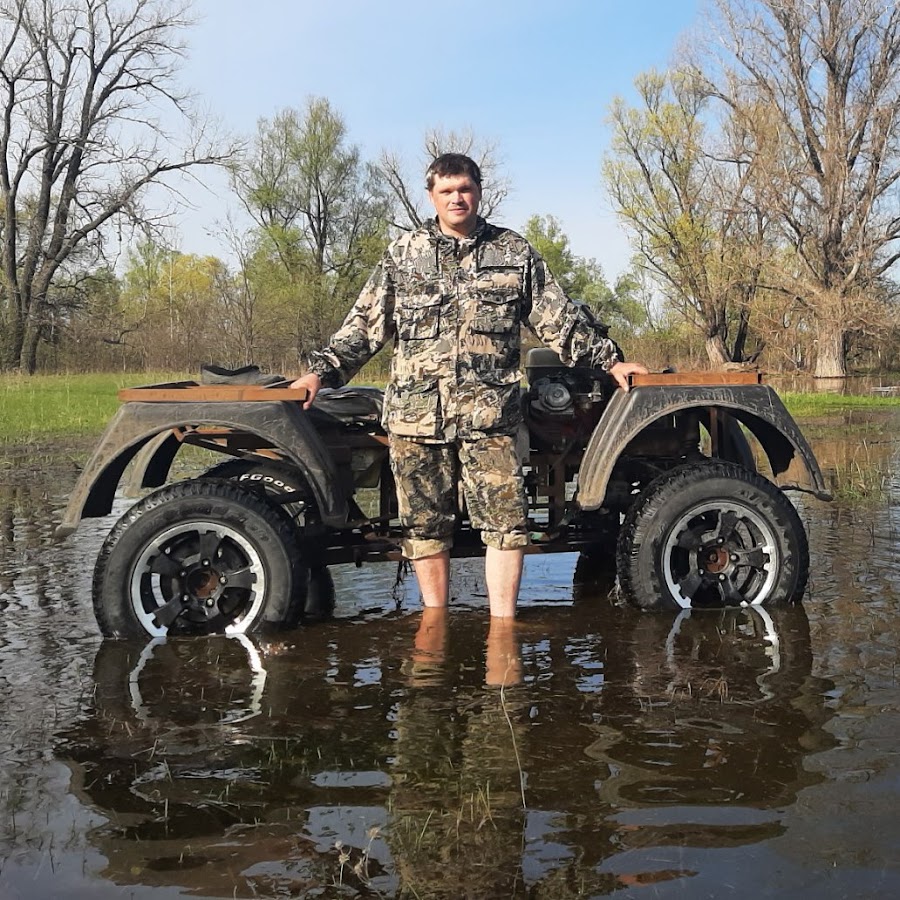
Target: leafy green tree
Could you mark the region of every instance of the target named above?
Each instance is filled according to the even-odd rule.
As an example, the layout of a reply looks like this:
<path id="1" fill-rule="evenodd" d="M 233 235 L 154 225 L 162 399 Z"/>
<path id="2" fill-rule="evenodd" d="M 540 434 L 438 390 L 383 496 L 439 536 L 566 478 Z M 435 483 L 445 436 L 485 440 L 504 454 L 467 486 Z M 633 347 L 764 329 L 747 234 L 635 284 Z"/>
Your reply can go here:
<path id="1" fill-rule="evenodd" d="M 708 99 L 694 78 L 682 71 L 663 74 L 652 72 L 640 75 L 635 82 L 640 105 L 632 108 L 619 98 L 612 103 L 613 146 L 604 163 L 604 175 L 617 212 L 631 234 L 635 250 L 660 286 L 670 305 L 703 334 L 709 361 L 715 365 L 745 359 L 751 311 L 762 286 L 761 277 L 766 256 L 768 221 L 752 202 L 753 162 L 742 146 L 743 132 L 737 123 L 730 123 L 715 139 L 707 133 Z"/>
<path id="2" fill-rule="evenodd" d="M 571 249 L 569 237 L 563 230 L 561 223 L 553 215 L 541 216 L 534 215 L 528 220 L 523 234 L 541 255 L 560 284 L 570 298 L 585 302 L 597 312 L 601 320 L 613 327 L 618 335 L 632 333 L 641 328 L 647 321 L 646 313 L 637 296 L 638 283 L 634 274 L 629 272 L 620 276 L 612 288 L 606 281 L 601 266 L 593 259 L 578 256 Z"/>
<path id="3" fill-rule="evenodd" d="M 235 171 L 234 185 L 240 199 L 260 230 L 260 251 L 277 260 L 290 285 L 296 312 L 296 348 L 301 354 L 323 343 L 344 317 L 365 278 L 386 245 L 387 209 L 368 167 L 363 163 L 358 148 L 349 143 L 345 124 L 325 98 L 311 98 L 303 110 L 284 109 L 271 120 L 261 119 L 251 153 Z"/>
<path id="4" fill-rule="evenodd" d="M 225 264 L 215 257 L 186 254 L 145 241 L 130 254 L 123 280 L 120 334 L 127 335 L 132 359 L 137 366 L 179 372 L 196 372 L 203 363 L 218 361 L 222 331 L 222 309 L 215 285 Z"/>

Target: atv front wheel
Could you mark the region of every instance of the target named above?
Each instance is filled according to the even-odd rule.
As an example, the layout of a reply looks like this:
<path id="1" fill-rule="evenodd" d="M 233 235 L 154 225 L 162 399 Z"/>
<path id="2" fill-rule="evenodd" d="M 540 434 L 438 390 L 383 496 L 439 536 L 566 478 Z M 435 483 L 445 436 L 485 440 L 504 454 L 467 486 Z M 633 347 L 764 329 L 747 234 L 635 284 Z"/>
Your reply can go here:
<path id="1" fill-rule="evenodd" d="M 258 631 L 264 626 L 285 627 L 298 623 L 304 606 L 308 576 L 296 543 L 294 525 L 285 513 L 258 494 L 228 481 L 185 481 L 154 492 L 132 507 L 116 524 L 103 545 L 94 571 L 93 592 L 94 612 L 103 635 L 110 637 L 156 637 L 170 634 L 243 634 Z"/>
<path id="2" fill-rule="evenodd" d="M 642 609 L 669 609 L 750 605 L 769 605 L 799 601 L 807 584 L 809 555 L 806 533 L 794 506 L 777 487 L 765 479 L 734 464 L 716 460 L 679 467 L 657 478 L 641 493 L 625 517 L 617 547 L 617 570 L 621 589 L 629 602 Z"/>
<path id="3" fill-rule="evenodd" d="M 282 463 L 245 459 L 233 459 L 217 464 L 202 474 L 201 478 L 223 478 L 232 480 L 248 490 L 261 494 L 285 511 L 295 524 L 297 539 L 303 554 L 311 560 L 315 558 L 315 551 L 309 552 L 309 547 L 303 545 L 303 537 L 319 521 L 317 509 L 311 489 L 292 467 Z M 335 593 L 333 579 L 327 568 L 310 563 L 305 601 L 302 613 L 304 620 L 324 620 L 332 617 L 335 606 Z M 294 498 L 286 502 L 288 496 Z"/>

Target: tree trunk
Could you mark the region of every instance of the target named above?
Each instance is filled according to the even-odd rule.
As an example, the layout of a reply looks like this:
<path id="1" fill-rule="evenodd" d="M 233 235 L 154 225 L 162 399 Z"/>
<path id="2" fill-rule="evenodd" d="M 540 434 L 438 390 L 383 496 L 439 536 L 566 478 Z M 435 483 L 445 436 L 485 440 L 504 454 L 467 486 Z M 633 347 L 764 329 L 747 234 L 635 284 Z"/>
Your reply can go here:
<path id="1" fill-rule="evenodd" d="M 33 326 L 28 329 L 25 339 L 21 354 L 20 365 L 20 369 L 29 375 L 35 374 L 37 366 L 37 352 L 41 334 L 41 327 Z"/>
<path id="2" fill-rule="evenodd" d="M 24 325 L 17 309 L 11 308 L 9 317 L 11 321 L 9 331 L 3 337 L 3 357 L 0 361 L 0 365 L 3 369 L 12 370 L 19 367 L 25 335 L 24 330 Z"/>
<path id="3" fill-rule="evenodd" d="M 817 326 L 817 353 L 814 378 L 845 378 L 847 374 L 846 367 L 846 330 L 841 324 L 829 322 L 819 322 Z"/>
<path id="4" fill-rule="evenodd" d="M 713 367 L 721 367 L 726 363 L 731 361 L 729 354 L 720 333 L 707 336 L 705 344 L 707 355 L 710 362 Z"/>

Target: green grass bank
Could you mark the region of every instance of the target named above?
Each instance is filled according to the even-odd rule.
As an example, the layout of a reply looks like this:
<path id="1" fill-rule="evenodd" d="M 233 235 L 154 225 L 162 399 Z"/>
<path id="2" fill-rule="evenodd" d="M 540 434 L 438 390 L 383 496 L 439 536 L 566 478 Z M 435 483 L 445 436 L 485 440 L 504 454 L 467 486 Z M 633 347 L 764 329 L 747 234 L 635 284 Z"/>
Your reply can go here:
<path id="1" fill-rule="evenodd" d="M 99 436 L 119 404 L 117 392 L 120 388 L 181 379 L 186 376 L 167 373 L 128 374 L 124 373 L 101 373 L 81 375 L 0 375 L 0 444 L 15 445 L 40 444 L 69 437 Z"/>

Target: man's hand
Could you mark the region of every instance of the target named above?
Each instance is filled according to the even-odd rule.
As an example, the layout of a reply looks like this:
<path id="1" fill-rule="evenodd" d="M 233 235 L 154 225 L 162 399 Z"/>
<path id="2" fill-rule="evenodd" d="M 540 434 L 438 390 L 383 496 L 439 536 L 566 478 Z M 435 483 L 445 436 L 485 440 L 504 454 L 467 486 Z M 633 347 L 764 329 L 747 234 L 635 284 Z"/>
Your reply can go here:
<path id="1" fill-rule="evenodd" d="M 629 390 L 628 377 L 633 374 L 648 374 L 648 369 L 639 363 L 621 362 L 616 362 L 609 370 L 609 374 L 614 378 L 618 385 L 626 392 Z"/>
<path id="2" fill-rule="evenodd" d="M 313 403 L 322 383 L 320 376 L 312 371 L 292 381 L 290 388 L 305 388 L 308 394 L 303 406 L 304 409 L 309 409 Z"/>

